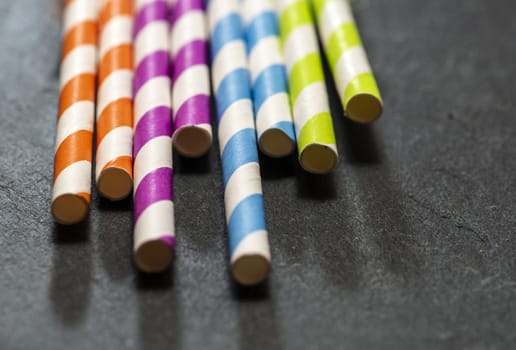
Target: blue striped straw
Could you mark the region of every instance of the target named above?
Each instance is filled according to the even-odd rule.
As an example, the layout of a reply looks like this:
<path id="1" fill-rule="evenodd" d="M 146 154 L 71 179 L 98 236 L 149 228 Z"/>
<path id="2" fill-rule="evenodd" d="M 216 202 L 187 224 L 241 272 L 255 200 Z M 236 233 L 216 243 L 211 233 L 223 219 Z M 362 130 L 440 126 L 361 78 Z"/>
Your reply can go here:
<path id="1" fill-rule="evenodd" d="M 234 279 L 240 284 L 251 285 L 262 282 L 268 275 L 270 264 L 270 252 L 266 227 L 257 148 L 247 60 L 238 0 L 210 0 L 207 5 L 211 38 L 212 64 L 212 82 L 216 100 L 218 133 L 223 174 L 226 221 L 229 237 L 231 268 Z"/>
<path id="2" fill-rule="evenodd" d="M 264 153 L 273 157 L 281 157 L 291 154 L 295 149 L 296 142 L 294 128 L 287 89 L 287 81 L 285 65 L 280 48 L 279 39 L 278 21 L 273 1 L 269 0 L 241 0 L 242 6 L 242 13 L 245 23 L 247 48 L 249 56 L 249 69 L 251 74 L 254 103 L 254 109 L 256 117 L 256 125 L 260 149 Z"/>

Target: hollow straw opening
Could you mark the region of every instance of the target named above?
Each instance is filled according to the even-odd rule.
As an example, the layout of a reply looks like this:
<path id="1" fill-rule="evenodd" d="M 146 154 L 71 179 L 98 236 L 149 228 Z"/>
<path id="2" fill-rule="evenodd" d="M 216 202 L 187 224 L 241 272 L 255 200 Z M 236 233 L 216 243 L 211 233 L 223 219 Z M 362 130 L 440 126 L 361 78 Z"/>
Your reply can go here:
<path id="1" fill-rule="evenodd" d="M 75 194 L 65 194 L 58 197 L 52 202 L 51 209 L 52 214 L 58 223 L 66 225 L 70 225 L 78 223 L 85 219 L 88 213 L 89 205 L 85 199 L 79 195 Z"/>
<path id="2" fill-rule="evenodd" d="M 140 270 L 147 273 L 155 273 L 165 271 L 170 265 L 173 258 L 173 248 L 166 242 L 160 239 L 159 239 L 146 242 L 136 249 L 135 253 L 135 263 Z"/>
<path id="3" fill-rule="evenodd" d="M 237 259 L 232 265 L 232 274 L 234 279 L 240 284 L 249 286 L 258 284 L 264 281 L 267 277 L 269 272 L 270 266 L 269 260 L 263 256 L 256 254 L 250 255 L 245 255 Z"/>
<path id="4" fill-rule="evenodd" d="M 191 157 L 196 158 L 202 156 L 208 152 L 212 143 L 212 135 L 205 129 L 194 125 L 192 126 L 185 126 L 175 131 L 173 139 L 173 143 L 178 153 L 186 157 Z"/>
<path id="5" fill-rule="evenodd" d="M 260 150 L 265 154 L 271 157 L 279 158 L 287 156 L 293 152 L 295 147 L 295 144 L 292 139 L 281 130 L 279 129 L 268 129 L 260 135 L 259 142 Z"/>
<path id="6" fill-rule="evenodd" d="M 299 157 L 300 164 L 303 169 L 311 173 L 318 174 L 326 174 L 330 172 L 334 169 L 336 165 L 338 160 L 338 156 L 336 152 L 331 148 L 326 145 L 320 144 L 310 144 L 302 151 Z"/>
<path id="7" fill-rule="evenodd" d="M 382 103 L 376 96 L 369 94 L 363 93 L 354 96 L 350 99 L 346 107 L 346 114 L 348 118 L 356 122 L 363 123 L 370 123 L 376 120 L 381 116 L 383 109 Z"/>
<path id="8" fill-rule="evenodd" d="M 121 200 L 127 197 L 131 192 L 133 183 L 130 175 L 124 169 L 118 168 L 106 168 L 100 175 L 97 182 L 97 188 L 101 196 L 113 201 Z"/>

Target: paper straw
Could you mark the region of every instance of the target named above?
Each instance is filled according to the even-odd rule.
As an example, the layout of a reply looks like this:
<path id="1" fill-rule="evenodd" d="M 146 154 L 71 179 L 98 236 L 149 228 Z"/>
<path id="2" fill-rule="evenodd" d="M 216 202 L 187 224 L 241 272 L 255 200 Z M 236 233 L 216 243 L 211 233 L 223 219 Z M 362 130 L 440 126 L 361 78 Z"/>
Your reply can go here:
<path id="1" fill-rule="evenodd" d="M 313 0 L 312 4 L 316 15 L 319 31 L 340 97 L 347 117 L 357 122 L 368 123 L 373 121 L 380 117 L 383 107 L 382 100 L 373 74 L 359 35 L 350 6 L 346 0 Z"/>
<path id="2" fill-rule="evenodd" d="M 336 165 L 338 157 L 332 121 L 330 113 L 328 98 L 317 40 L 309 5 L 306 0 L 277 0 L 277 7 L 279 14 L 280 31 L 289 80 L 289 88 L 298 145 L 299 160 L 302 167 L 306 170 L 313 173 L 329 173 Z"/>
<path id="3" fill-rule="evenodd" d="M 255 131 L 245 46 L 239 10 L 238 0 L 210 0 L 208 6 L 208 13 L 211 36 L 212 68 L 212 82 L 216 99 L 219 143 L 223 172 L 226 221 L 229 235 L 230 252 L 232 275 L 239 284 L 250 285 L 262 282 L 268 275 L 270 263 L 270 254 L 265 219 Z"/>
<path id="4" fill-rule="evenodd" d="M 172 94 L 172 103 L 174 114 L 174 126 L 173 143 L 176 150 L 182 155 L 188 157 L 199 157 L 206 153 L 212 145 L 212 130 L 210 122 L 210 87 L 207 50 L 207 31 L 203 0 L 177 0 L 172 10 L 172 25 L 170 51 L 173 63 L 172 75 L 174 83 Z"/>
<path id="5" fill-rule="evenodd" d="M 135 224 L 134 233 L 134 255 L 136 264 L 143 272 L 161 272 L 171 264 L 175 249 L 174 220 L 171 121 L 171 108 L 169 68 L 168 37 L 169 29 L 167 7 L 167 0 L 136 0 L 135 38 L 134 43 L 135 76 L 134 83 L 134 215 Z"/>
<path id="6" fill-rule="evenodd" d="M 56 221 L 63 224 L 72 224 L 80 222 L 87 216 L 89 209 L 91 185 L 91 169 L 94 113 L 96 61 L 97 27 L 97 8 L 95 3 L 90 0 L 70 0 L 65 2 L 63 18 L 63 44 L 60 77 L 60 91 L 55 152 L 52 202 L 51 211 Z"/>
<path id="7" fill-rule="evenodd" d="M 272 0 L 257 1 L 253 0 L 244 0 L 242 6 L 246 32 L 247 49 L 249 53 L 249 66 L 252 82 L 255 116 L 256 114 L 256 125 L 260 149 L 264 153 L 273 157 L 281 157 L 290 154 L 294 151 L 296 143 L 291 111 L 289 103 L 287 87 L 287 80 L 284 61 L 280 50 L 277 18 Z"/>
<path id="8" fill-rule="evenodd" d="M 100 30 L 99 51 L 100 61 L 99 66 L 96 132 L 97 130 L 96 178 L 97 189 L 102 196 L 112 200 L 119 200 L 128 196 L 132 189 L 132 125 L 133 121 L 132 92 L 133 69 L 132 56 L 133 0 L 102 0 L 100 11 Z"/>

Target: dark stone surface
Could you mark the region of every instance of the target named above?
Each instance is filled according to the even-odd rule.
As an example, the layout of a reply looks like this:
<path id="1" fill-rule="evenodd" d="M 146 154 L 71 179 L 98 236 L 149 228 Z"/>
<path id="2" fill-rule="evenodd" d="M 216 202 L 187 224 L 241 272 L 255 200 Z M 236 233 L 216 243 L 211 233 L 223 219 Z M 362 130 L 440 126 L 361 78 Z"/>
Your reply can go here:
<path id="1" fill-rule="evenodd" d="M 177 161 L 176 192 L 178 255 L 173 272 L 153 277 L 138 275 L 131 262 L 131 202 L 116 205 L 100 200 L 94 192 L 90 219 L 82 226 L 65 229 L 55 226 L 49 212 L 57 98 L 60 43 L 59 2 L 34 0 L 0 1 L 0 128 L 2 132 L 0 167 L 0 348 L 5 349 L 337 349 L 507 349 L 516 347 L 516 106 L 514 80 L 516 73 L 515 14 L 516 4 L 513 0 L 375 0 L 355 1 L 357 19 L 387 106 L 382 120 L 368 127 L 345 122 L 331 87 L 341 162 L 332 176 L 314 177 L 302 173 L 294 162 L 263 160 L 264 189 L 273 256 L 273 274 L 266 285 L 256 289 L 238 289 L 229 280 L 220 168 L 217 147 L 202 161 Z"/>

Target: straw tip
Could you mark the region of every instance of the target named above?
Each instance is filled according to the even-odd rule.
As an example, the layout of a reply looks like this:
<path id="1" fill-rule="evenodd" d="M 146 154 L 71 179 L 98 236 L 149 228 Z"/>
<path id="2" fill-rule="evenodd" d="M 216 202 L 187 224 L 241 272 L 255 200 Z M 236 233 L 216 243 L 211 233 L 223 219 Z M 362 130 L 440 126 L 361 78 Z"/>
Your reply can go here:
<path id="1" fill-rule="evenodd" d="M 175 239 L 168 237 L 158 239 L 145 242 L 136 249 L 134 255 L 136 266 L 142 271 L 148 273 L 157 273 L 166 270 L 170 265 L 174 257 L 175 245 Z"/>
<path id="2" fill-rule="evenodd" d="M 52 203 L 51 207 L 51 211 L 54 218 L 58 223 L 65 225 L 71 225 L 76 224 L 82 221 L 86 218 L 89 209 L 89 205 L 85 198 L 77 194 L 69 193 L 57 197 Z"/>
<path id="3" fill-rule="evenodd" d="M 353 96 L 348 102 L 346 108 L 346 114 L 348 118 L 356 122 L 363 123 L 370 123 L 378 119 L 381 115 L 383 111 L 383 105 L 381 100 L 377 97 L 371 94 L 363 93 Z"/>
<path id="4" fill-rule="evenodd" d="M 239 284 L 248 286 L 255 285 L 263 282 L 267 277 L 269 273 L 270 267 L 270 263 L 268 259 L 262 255 L 256 254 L 250 255 L 245 255 L 238 258 L 232 265 L 232 273 L 233 277 Z"/>
<path id="5" fill-rule="evenodd" d="M 338 159 L 338 155 L 336 150 L 331 147 L 327 145 L 315 143 L 307 146 L 304 149 L 301 153 L 299 159 L 301 165 L 303 169 L 311 173 L 318 174 L 326 174 L 332 171 L 335 167 L 337 163 Z"/>
<path id="6" fill-rule="evenodd" d="M 277 158 L 284 157 L 290 155 L 294 151 L 295 145 L 294 141 L 284 132 L 280 129 L 271 128 L 267 130 L 262 133 L 259 139 L 259 145 L 262 152 L 268 156 Z"/>
<path id="7" fill-rule="evenodd" d="M 101 173 L 97 181 L 97 188 L 101 196 L 113 201 L 116 201 L 124 199 L 129 196 L 132 190 L 133 182 L 130 174 L 125 170 L 120 168 L 112 167 L 113 168 L 108 168 Z"/>
<path id="8" fill-rule="evenodd" d="M 208 152 L 212 143 L 212 135 L 209 129 L 196 125 L 191 125 L 187 126 L 184 126 L 176 130 L 173 137 L 173 144 L 179 154 L 186 157 L 197 158 L 202 156 Z"/>

